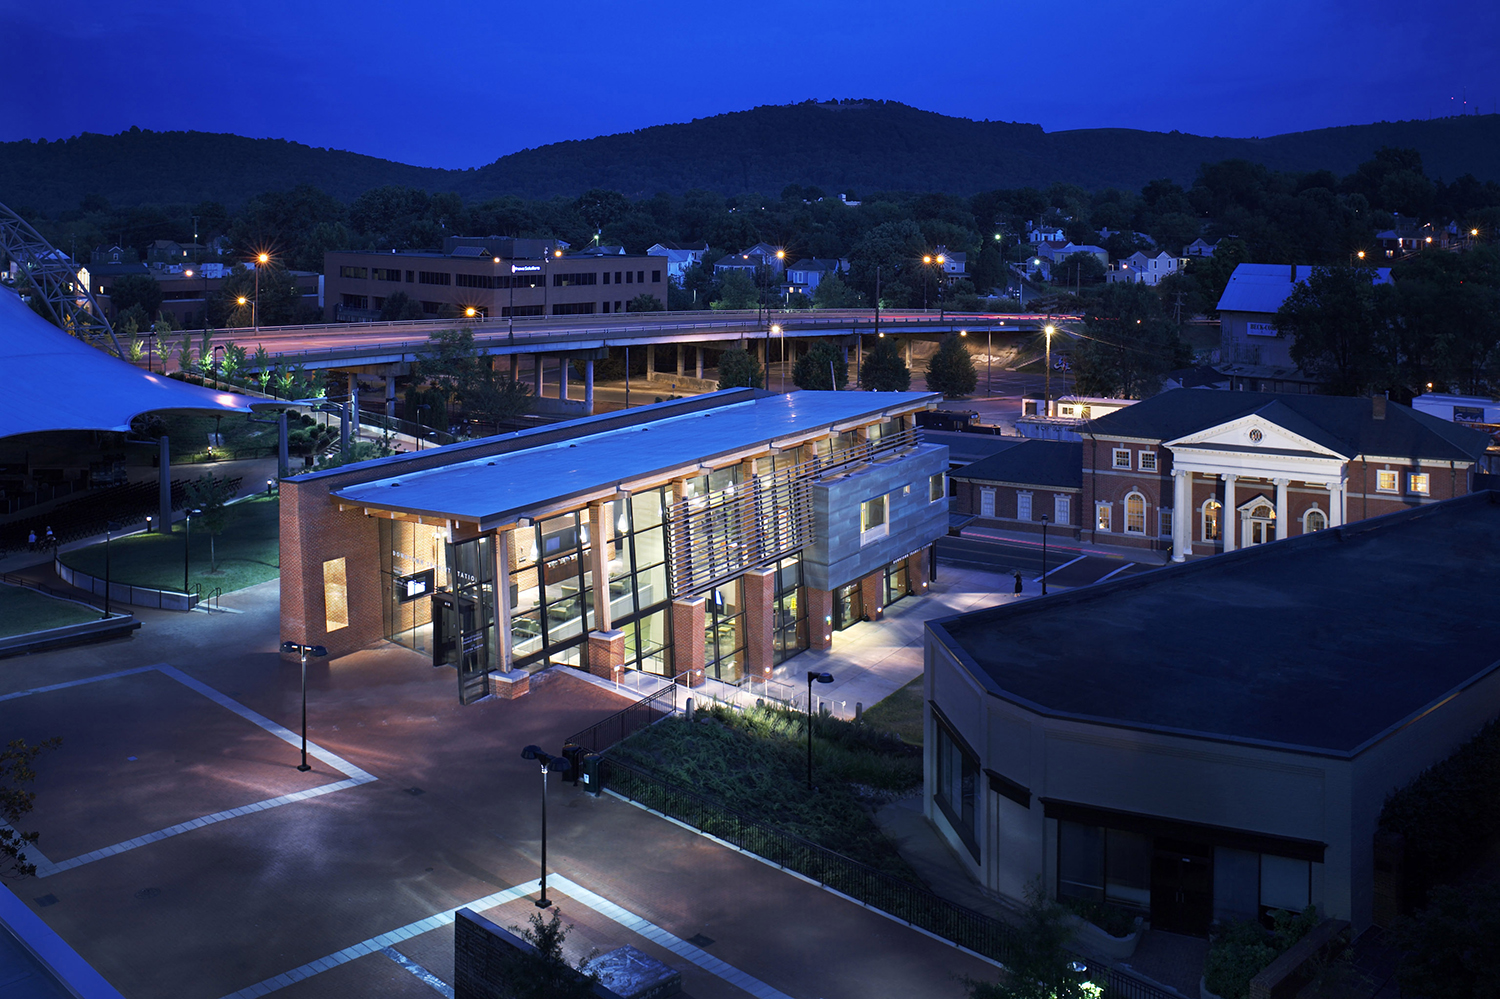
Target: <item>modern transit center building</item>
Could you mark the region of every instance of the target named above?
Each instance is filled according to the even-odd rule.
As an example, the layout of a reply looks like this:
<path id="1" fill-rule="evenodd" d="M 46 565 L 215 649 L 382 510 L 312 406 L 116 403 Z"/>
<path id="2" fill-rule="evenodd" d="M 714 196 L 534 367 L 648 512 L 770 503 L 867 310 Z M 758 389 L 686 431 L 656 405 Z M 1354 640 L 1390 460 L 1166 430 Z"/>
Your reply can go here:
<path id="1" fill-rule="evenodd" d="M 385 639 L 432 655 L 434 664 L 457 666 L 461 700 L 522 693 L 530 671 L 563 663 L 612 680 L 633 669 L 696 684 L 710 677 L 733 685 L 770 677 L 775 665 L 807 648 L 830 648 L 836 632 L 863 620 L 878 620 L 885 605 L 928 590 L 932 543 L 947 530 L 947 446 L 922 443 L 914 416 L 941 399 L 933 393 L 795 392 L 734 389 L 307 474 L 282 481 L 281 598 L 283 636 L 343 655 Z"/>

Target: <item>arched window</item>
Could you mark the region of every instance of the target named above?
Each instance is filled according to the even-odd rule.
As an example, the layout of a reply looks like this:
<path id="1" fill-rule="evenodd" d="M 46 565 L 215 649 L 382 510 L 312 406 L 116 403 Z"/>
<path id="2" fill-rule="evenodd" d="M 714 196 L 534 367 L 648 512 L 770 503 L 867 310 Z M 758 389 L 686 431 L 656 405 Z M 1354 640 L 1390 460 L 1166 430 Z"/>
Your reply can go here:
<path id="1" fill-rule="evenodd" d="M 1274 513 L 1270 506 L 1262 504 L 1253 508 L 1250 514 L 1251 518 L 1264 519 L 1270 519 L 1274 517 Z"/>
<path id="2" fill-rule="evenodd" d="M 1201 539 L 1206 542 L 1221 540 L 1221 515 L 1222 505 L 1215 499 L 1209 499 L 1201 506 Z"/>
<path id="3" fill-rule="evenodd" d="M 1132 491 L 1125 499 L 1125 533 L 1145 534 L 1145 514 L 1146 502 L 1144 496 L 1138 492 Z"/>
<path id="4" fill-rule="evenodd" d="M 1307 511 L 1304 517 L 1304 533 L 1313 533 L 1327 528 L 1327 519 L 1325 514 L 1316 507 Z"/>

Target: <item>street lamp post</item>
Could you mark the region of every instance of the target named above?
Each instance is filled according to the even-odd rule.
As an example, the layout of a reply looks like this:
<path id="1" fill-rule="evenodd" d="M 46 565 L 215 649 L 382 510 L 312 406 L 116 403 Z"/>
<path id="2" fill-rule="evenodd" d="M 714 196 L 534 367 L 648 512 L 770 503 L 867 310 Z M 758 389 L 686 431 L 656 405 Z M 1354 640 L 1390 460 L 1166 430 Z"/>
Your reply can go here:
<path id="1" fill-rule="evenodd" d="M 1040 578 L 1042 586 L 1042 595 L 1045 596 L 1047 592 L 1047 535 L 1048 519 L 1045 515 L 1041 517 L 1042 529 L 1042 570 Z"/>
<path id="2" fill-rule="evenodd" d="M 808 791 L 813 791 L 812 774 L 812 728 L 814 717 L 814 705 L 812 691 L 814 681 L 825 684 L 833 682 L 833 676 L 827 672 L 807 671 L 808 700 L 807 711 L 808 715 L 807 730 L 807 787 Z"/>
<path id="3" fill-rule="evenodd" d="M 186 595 L 188 591 L 190 536 L 191 516 L 202 511 L 189 509 L 185 511 L 185 535 L 184 558 L 184 583 L 183 590 Z M 163 524 L 164 531 L 170 526 Z"/>
<path id="4" fill-rule="evenodd" d="M 320 645 L 307 645 L 283 640 L 281 651 L 285 654 L 299 654 L 301 666 L 301 689 L 302 699 L 301 722 L 301 762 L 297 769 L 302 772 L 308 772 L 311 768 L 307 761 L 307 677 L 306 668 L 309 657 L 324 658 L 328 655 L 327 649 Z"/>
<path id="5" fill-rule="evenodd" d="M 120 529 L 121 525 L 112 521 L 106 521 L 106 566 L 105 581 L 106 585 L 104 597 L 103 618 L 108 618 L 111 614 L 111 566 L 110 543 L 112 533 Z"/>
<path id="6" fill-rule="evenodd" d="M 1050 400 L 1050 373 L 1051 369 L 1050 354 L 1050 345 L 1052 336 L 1055 331 L 1055 326 L 1048 324 L 1044 327 L 1045 339 L 1045 373 L 1044 406 L 1044 416 L 1051 417 Z"/>
<path id="7" fill-rule="evenodd" d="M 783 394 L 785 390 L 786 356 L 784 330 L 780 324 L 773 324 L 769 327 L 768 336 L 774 334 L 780 338 L 779 390 Z"/>
<path id="8" fill-rule="evenodd" d="M 992 368 L 992 344 L 993 326 L 987 329 L 987 364 L 986 362 L 987 388 L 986 393 L 989 397 L 993 395 Z"/>
<path id="9" fill-rule="evenodd" d="M 548 908 L 553 904 L 547 897 L 546 885 L 547 867 L 547 779 L 549 768 L 556 767 L 561 777 L 566 777 L 570 769 L 569 761 L 565 757 L 549 755 L 536 745 L 528 745 L 522 751 L 522 759 L 539 761 L 542 777 L 542 812 L 539 896 L 535 903 L 538 908 Z"/>
<path id="10" fill-rule="evenodd" d="M 258 333 L 258 290 L 259 286 L 260 270 L 262 266 L 268 264 L 270 259 L 269 254 L 265 252 L 259 252 L 255 259 L 255 307 L 252 308 L 252 319 L 254 328 Z"/>

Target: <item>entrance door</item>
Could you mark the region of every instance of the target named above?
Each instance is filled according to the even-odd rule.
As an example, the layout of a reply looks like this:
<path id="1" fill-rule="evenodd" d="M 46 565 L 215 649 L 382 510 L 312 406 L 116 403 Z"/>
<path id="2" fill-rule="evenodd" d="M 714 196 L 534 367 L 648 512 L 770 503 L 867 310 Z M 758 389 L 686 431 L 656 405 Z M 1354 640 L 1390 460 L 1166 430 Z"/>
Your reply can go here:
<path id="1" fill-rule="evenodd" d="M 1242 543 L 1246 547 L 1270 542 L 1275 539 L 1275 527 L 1274 512 L 1269 505 L 1260 504 L 1250 510 L 1245 522 L 1245 536 Z"/>
<path id="2" fill-rule="evenodd" d="M 438 592 L 433 595 L 433 666 L 452 665 L 457 669 L 460 704 L 468 704 L 488 695 L 488 645 L 477 601 L 468 595 Z"/>
<path id="3" fill-rule="evenodd" d="M 1207 934 L 1213 914 L 1213 873 L 1212 848 L 1206 845 L 1159 837 L 1155 840 L 1151 884 L 1151 922 L 1154 929 L 1202 937 Z"/>
<path id="4" fill-rule="evenodd" d="M 860 582 L 855 582 L 835 590 L 834 611 L 834 629 L 841 631 L 860 621 L 864 615 Z"/>

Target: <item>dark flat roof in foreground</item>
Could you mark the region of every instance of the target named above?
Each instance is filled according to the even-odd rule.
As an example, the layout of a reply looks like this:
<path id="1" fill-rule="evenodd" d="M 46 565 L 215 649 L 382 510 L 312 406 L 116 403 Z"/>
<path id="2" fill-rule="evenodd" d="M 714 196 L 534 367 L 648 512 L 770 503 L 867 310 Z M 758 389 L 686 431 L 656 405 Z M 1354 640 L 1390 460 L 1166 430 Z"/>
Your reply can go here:
<path id="1" fill-rule="evenodd" d="M 1041 712 L 1128 726 L 1175 730 L 1231 740 L 1271 743 L 1342 755 L 1351 753 L 1500 665 L 1500 621 L 1493 604 L 1500 587 L 1500 493 L 1483 493 L 1064 593 L 928 623 L 935 636 L 959 654 L 993 693 Z"/>

